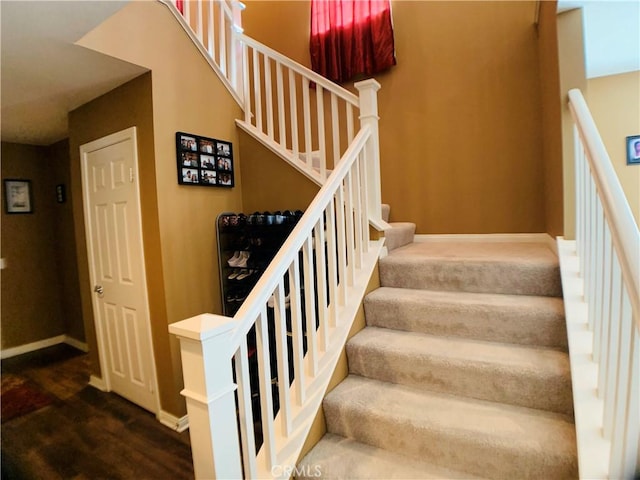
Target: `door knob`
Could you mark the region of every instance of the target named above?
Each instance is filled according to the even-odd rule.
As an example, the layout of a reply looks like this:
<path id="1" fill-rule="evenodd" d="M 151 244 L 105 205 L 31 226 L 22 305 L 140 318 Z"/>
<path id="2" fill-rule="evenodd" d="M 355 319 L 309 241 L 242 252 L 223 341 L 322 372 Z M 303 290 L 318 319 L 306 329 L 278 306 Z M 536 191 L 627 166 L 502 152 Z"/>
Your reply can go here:
<path id="1" fill-rule="evenodd" d="M 96 285 L 94 288 L 94 292 L 99 293 L 97 294 L 102 295 L 104 292 L 103 286 L 99 285 Z"/>

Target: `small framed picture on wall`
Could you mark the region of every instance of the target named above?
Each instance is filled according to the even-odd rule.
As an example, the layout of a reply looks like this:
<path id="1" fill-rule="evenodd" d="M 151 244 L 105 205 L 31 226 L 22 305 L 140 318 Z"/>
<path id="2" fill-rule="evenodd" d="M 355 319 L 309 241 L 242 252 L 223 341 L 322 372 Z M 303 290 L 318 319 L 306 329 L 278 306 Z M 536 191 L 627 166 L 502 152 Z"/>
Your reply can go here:
<path id="1" fill-rule="evenodd" d="M 22 179 L 4 179 L 5 199 L 5 206 L 7 214 L 26 214 L 33 213 L 33 202 L 31 188 L 31 181 Z"/>
<path id="2" fill-rule="evenodd" d="M 189 185 L 223 187 L 234 187 L 233 149 L 231 142 L 176 131 L 176 146 L 178 177 L 178 184 L 183 185 Z"/>
<path id="3" fill-rule="evenodd" d="M 640 135 L 635 135 L 626 137 L 627 164 L 629 165 L 633 164 L 640 165 Z"/>

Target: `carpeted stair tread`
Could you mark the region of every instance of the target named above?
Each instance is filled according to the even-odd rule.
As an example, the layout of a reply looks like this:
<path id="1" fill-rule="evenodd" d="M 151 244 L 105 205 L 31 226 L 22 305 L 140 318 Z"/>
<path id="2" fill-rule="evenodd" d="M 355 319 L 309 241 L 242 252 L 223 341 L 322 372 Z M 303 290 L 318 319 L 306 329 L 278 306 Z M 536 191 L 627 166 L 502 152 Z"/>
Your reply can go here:
<path id="1" fill-rule="evenodd" d="M 568 354 L 554 350 L 457 338 L 452 338 L 373 327 L 367 327 L 352 338 L 347 345 L 347 352 L 350 372 L 361 376 L 438 392 L 552 411 L 569 415 L 573 414 L 570 368 Z"/>
<path id="2" fill-rule="evenodd" d="M 552 297 L 441 291 L 386 287 L 381 287 L 368 294 L 364 302 L 367 325 L 439 335 L 461 337 L 497 342 L 534 345 L 549 347 L 566 351 L 567 345 L 564 306 L 561 299 Z"/>
<path id="3" fill-rule="evenodd" d="M 562 296 L 558 258 L 545 243 L 493 242 L 415 242 L 395 250 L 379 261 L 381 286 L 438 290 L 549 296 Z"/>
<path id="4" fill-rule="evenodd" d="M 468 474 L 437 467 L 421 461 L 355 441 L 338 435 L 327 434 L 298 465 L 298 472 L 297 479 L 310 479 L 317 478 L 316 472 L 320 472 L 323 479 L 342 479 L 346 480 L 373 479 L 385 480 L 389 479 L 444 480 L 454 479 L 465 480 L 479 479 Z"/>
<path id="5" fill-rule="evenodd" d="M 435 464 L 490 478 L 543 478 L 548 479 L 577 477 L 574 425 L 565 416 L 549 412 L 418 390 L 414 388 L 351 375 L 326 396 L 323 404 L 328 431 L 368 444 Z"/>
<path id="6" fill-rule="evenodd" d="M 405 222 L 392 222 L 388 224 L 392 227 L 384 231 L 385 239 L 385 245 L 387 248 L 388 252 L 390 252 L 413 242 L 416 228 L 415 223 Z"/>

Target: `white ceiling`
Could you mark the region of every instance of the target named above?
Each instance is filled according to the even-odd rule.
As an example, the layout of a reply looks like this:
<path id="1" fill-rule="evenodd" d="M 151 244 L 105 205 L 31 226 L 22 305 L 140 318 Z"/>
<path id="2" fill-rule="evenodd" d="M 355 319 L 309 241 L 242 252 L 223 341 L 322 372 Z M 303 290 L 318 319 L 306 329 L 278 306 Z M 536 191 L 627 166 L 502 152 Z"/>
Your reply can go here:
<path id="1" fill-rule="evenodd" d="M 579 8 L 583 8 L 585 56 L 587 78 L 591 78 L 618 74 L 640 70 L 640 2 L 636 0 L 558 0 L 558 12 Z"/>
<path id="2" fill-rule="evenodd" d="M 1 33 L 1 141 L 41 145 L 49 145 L 66 137 L 68 133 L 68 112 L 107 92 L 145 72 L 143 68 L 73 44 L 129 2 L 123 1 L 97 1 L 77 0 L 63 1 L 1 0 L 0 5 Z"/>

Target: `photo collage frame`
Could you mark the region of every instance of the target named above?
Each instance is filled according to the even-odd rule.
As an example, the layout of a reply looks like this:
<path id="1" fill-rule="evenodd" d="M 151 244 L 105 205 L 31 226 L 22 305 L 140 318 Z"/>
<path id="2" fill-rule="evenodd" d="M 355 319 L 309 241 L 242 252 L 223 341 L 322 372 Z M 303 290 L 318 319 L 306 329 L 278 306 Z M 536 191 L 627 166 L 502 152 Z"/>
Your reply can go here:
<path id="1" fill-rule="evenodd" d="M 188 185 L 222 187 L 234 187 L 234 180 L 233 149 L 231 142 L 196 135 L 182 132 L 176 132 L 176 141 L 178 184 L 183 185 Z"/>

